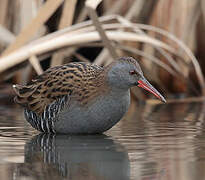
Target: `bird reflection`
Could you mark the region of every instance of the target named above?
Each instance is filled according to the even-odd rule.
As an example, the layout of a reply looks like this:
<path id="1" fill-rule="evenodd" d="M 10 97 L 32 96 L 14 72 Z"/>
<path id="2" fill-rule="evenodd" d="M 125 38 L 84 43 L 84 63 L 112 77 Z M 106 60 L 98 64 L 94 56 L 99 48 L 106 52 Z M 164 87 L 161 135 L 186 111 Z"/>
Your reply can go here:
<path id="1" fill-rule="evenodd" d="M 125 149 L 122 145 L 117 142 L 113 141 L 110 137 L 103 135 L 97 135 L 77 136 L 61 135 L 43 134 L 39 134 L 26 143 L 25 148 L 25 162 L 20 169 L 19 175 L 24 177 L 38 179 L 36 178 L 51 179 L 56 179 L 60 178 L 72 180 L 87 180 L 85 179 L 94 180 L 111 180 L 115 179 L 122 180 L 128 180 L 130 172 L 130 165 L 127 151 Z"/>

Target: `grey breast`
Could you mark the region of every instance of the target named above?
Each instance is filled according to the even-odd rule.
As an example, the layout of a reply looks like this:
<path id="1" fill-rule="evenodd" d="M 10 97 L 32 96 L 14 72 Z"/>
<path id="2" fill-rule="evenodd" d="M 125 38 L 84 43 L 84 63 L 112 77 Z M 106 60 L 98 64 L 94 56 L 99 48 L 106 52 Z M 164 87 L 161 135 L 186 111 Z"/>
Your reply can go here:
<path id="1" fill-rule="evenodd" d="M 59 114 L 58 119 L 55 123 L 54 128 L 56 132 L 65 133 L 101 133 L 109 129 L 117 123 L 123 116 L 127 111 L 130 103 L 130 92 L 129 90 L 125 92 L 111 93 L 106 96 L 100 96 L 95 99 L 95 100 L 85 107 L 78 104 L 77 102 L 73 101 L 69 103 L 69 106 L 65 107 Z"/>

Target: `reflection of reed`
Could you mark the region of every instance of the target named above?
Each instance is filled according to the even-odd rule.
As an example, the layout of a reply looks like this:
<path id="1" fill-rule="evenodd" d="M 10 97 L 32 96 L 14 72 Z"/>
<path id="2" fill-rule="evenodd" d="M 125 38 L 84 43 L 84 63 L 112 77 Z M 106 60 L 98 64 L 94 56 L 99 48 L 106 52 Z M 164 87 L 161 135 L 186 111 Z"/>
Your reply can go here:
<path id="1" fill-rule="evenodd" d="M 204 103 L 200 101 L 201 102 L 189 103 L 182 102 L 180 103 L 173 102 L 165 105 L 148 103 L 141 106 L 132 105 L 136 108 L 131 107 L 128 115 L 118 124 L 118 128 L 114 127 L 113 130 L 120 130 L 119 134 L 113 131 L 108 133 L 113 135 L 118 140 L 128 149 L 131 171 L 131 177 L 135 177 L 135 179 L 141 179 L 146 180 L 150 179 L 159 180 L 166 180 L 170 179 L 173 180 L 178 179 L 183 180 L 200 179 L 200 180 L 204 178 L 204 151 L 205 147 L 204 130 Z"/>
<path id="2" fill-rule="evenodd" d="M 51 135 L 41 134 L 34 137 L 25 144 L 25 141 L 31 137 L 35 132 L 25 128 L 19 116 L 11 115 L 1 121 L 0 136 L 0 157 L 1 161 L 0 172 L 0 179 L 6 180 L 15 179 L 47 179 L 54 180 L 59 179 L 82 180 L 87 179 L 91 180 L 114 179 L 120 178 L 135 180 L 135 179 L 144 180 L 203 180 L 205 175 L 204 169 L 205 167 L 205 159 L 204 103 L 172 103 L 164 105 L 158 104 L 152 105 L 148 103 L 144 105 L 138 106 L 134 103 L 131 107 L 126 117 L 105 134 L 111 134 L 116 141 L 106 136 L 81 136 Z M 5 110 L 1 107 L 3 110 L 0 114 L 2 116 L 10 112 L 18 114 L 21 112 L 9 109 Z"/>
<path id="3" fill-rule="evenodd" d="M 147 104 L 144 109 L 143 121 L 145 126 L 145 134 L 147 134 L 147 140 L 146 140 L 148 152 L 147 153 L 147 160 L 150 159 L 155 162 L 157 162 L 156 166 L 157 172 L 161 172 L 163 169 L 162 178 L 160 179 L 178 179 L 183 180 L 192 179 L 189 174 L 195 174 L 193 179 L 202 179 L 198 174 L 202 174 L 202 171 L 195 169 L 198 164 L 196 158 L 198 158 L 198 154 L 196 155 L 196 151 L 201 145 L 195 137 L 202 134 L 203 132 L 201 128 L 203 128 L 202 124 L 199 124 L 204 116 L 204 102 L 197 103 L 174 103 L 168 104 L 164 106 L 159 104 L 154 106 L 150 104 Z M 190 162 L 192 162 L 191 169 L 188 166 Z M 145 167 L 146 170 L 149 167 Z"/>
<path id="4" fill-rule="evenodd" d="M 27 143 L 25 147 L 25 164 L 20 167 L 20 172 L 19 176 L 25 176 L 37 179 L 39 175 L 42 179 L 53 179 L 62 177 L 77 180 L 85 179 L 94 180 L 94 179 L 99 180 L 110 180 L 114 179 L 125 180 L 129 179 L 129 164 L 128 155 L 123 146 L 104 135 L 94 136 L 78 136 L 56 135 L 41 134 L 36 136 Z"/>

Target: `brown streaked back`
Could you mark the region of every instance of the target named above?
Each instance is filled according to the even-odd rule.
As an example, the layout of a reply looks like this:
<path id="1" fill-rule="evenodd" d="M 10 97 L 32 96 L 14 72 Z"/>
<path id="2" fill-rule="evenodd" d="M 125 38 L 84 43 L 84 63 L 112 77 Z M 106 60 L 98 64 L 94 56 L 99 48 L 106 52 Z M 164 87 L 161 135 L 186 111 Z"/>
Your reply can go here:
<path id="1" fill-rule="evenodd" d="M 103 73 L 104 69 L 98 66 L 84 63 L 71 63 L 64 65 L 50 68 L 41 75 L 36 77 L 36 78 L 26 85 L 13 85 L 14 89 L 17 95 L 15 98 L 15 102 L 28 109 L 35 112 L 40 115 L 45 110 L 46 106 L 50 104 L 56 100 L 66 95 L 69 95 L 76 98 L 76 100 L 82 103 L 82 104 L 86 104 L 89 100 L 95 96 L 100 92 L 99 89 L 103 88 L 104 83 L 103 78 Z"/>

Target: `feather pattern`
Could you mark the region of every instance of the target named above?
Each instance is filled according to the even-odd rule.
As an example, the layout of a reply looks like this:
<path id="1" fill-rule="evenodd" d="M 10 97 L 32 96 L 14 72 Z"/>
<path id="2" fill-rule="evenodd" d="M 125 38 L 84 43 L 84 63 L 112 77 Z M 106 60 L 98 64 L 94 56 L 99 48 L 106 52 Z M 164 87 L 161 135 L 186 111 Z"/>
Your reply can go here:
<path id="1" fill-rule="evenodd" d="M 95 96 L 99 91 L 102 86 L 102 82 L 103 75 L 102 77 L 103 68 L 98 66 L 84 63 L 70 63 L 62 66 L 57 66 L 49 69 L 42 75 L 38 76 L 26 85 L 14 85 L 14 89 L 17 95 L 15 98 L 15 102 L 21 105 L 29 110 L 34 112 L 38 115 L 42 115 L 47 106 L 51 104 L 57 100 L 62 98 L 67 95 L 75 99 L 85 105 L 89 99 Z"/>
<path id="2" fill-rule="evenodd" d="M 123 57 L 103 68 L 96 65 L 81 63 L 70 63 L 65 65 L 53 67 L 49 69 L 26 85 L 14 85 L 14 89 L 17 95 L 15 99 L 16 102 L 24 107 L 24 112 L 26 120 L 36 129 L 40 131 L 54 133 L 100 133 L 109 129 L 121 119 L 128 109 L 130 102 L 130 94 L 129 89 L 134 86 L 141 84 L 139 86 L 152 93 L 164 102 L 166 101 L 163 97 L 144 77 L 140 67 L 136 60 L 130 57 Z"/>
<path id="3" fill-rule="evenodd" d="M 78 104 L 86 105 L 89 101 L 100 93 L 103 88 L 104 83 L 103 78 L 103 68 L 98 66 L 84 63 L 71 63 L 61 66 L 57 66 L 49 69 L 42 75 L 38 76 L 26 85 L 13 85 L 14 89 L 17 95 L 14 101 L 24 107 L 24 114 L 27 121 L 36 129 L 42 132 L 48 132 L 55 133 L 54 124 L 58 118 L 58 114 L 62 111 L 66 104 L 69 109 L 69 103 L 72 98 L 80 103 Z"/>
<path id="4" fill-rule="evenodd" d="M 60 99 L 59 99 L 48 105 L 41 116 L 38 116 L 35 112 L 30 110 L 26 108 L 25 107 L 24 114 L 25 116 L 27 121 L 30 122 L 31 126 L 36 129 L 42 132 L 48 132 L 55 133 L 54 126 L 55 121 L 57 120 L 57 116 L 61 110 L 66 106 L 69 101 L 69 96 L 67 95 Z"/>

